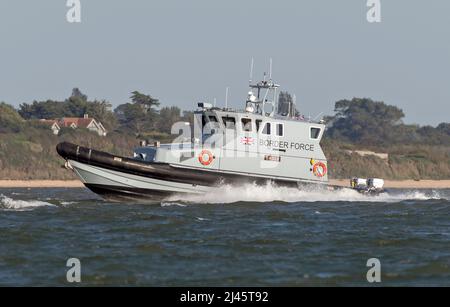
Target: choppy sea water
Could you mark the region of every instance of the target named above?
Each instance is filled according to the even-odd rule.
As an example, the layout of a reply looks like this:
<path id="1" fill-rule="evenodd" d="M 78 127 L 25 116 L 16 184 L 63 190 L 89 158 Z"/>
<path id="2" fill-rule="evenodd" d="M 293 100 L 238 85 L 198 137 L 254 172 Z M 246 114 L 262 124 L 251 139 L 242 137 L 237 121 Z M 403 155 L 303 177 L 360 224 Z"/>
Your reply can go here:
<path id="1" fill-rule="evenodd" d="M 450 190 L 394 190 L 376 197 L 363 196 L 354 191 L 324 192 L 248 185 L 240 188 L 225 186 L 219 191 L 203 196 L 175 197 L 159 203 L 148 204 L 107 202 L 85 189 L 0 189 L 0 286 L 10 285 L 15 286 L 73 285 L 66 281 L 66 260 L 77 257 L 81 263 L 81 285 L 216 286 L 310 286 L 347 285 L 370 286 L 366 278 L 368 258 L 378 258 L 381 263 L 381 286 L 450 286 Z"/>

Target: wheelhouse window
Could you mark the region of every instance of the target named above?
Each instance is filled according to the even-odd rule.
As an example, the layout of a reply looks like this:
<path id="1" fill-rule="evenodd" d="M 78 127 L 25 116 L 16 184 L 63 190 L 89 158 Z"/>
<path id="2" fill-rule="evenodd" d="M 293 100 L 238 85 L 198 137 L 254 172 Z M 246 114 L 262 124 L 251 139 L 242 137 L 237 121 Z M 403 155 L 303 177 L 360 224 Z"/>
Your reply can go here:
<path id="1" fill-rule="evenodd" d="M 256 127 L 256 131 L 259 132 L 262 121 L 263 120 L 258 119 L 255 121 Z"/>
<path id="2" fill-rule="evenodd" d="M 320 134 L 321 130 L 320 128 L 312 127 L 310 129 L 310 138 L 313 139 L 318 139 Z"/>
<path id="3" fill-rule="evenodd" d="M 217 116 L 211 115 L 208 116 L 204 114 L 201 115 L 202 125 L 202 135 L 204 139 L 218 132 L 220 128 L 220 126 L 216 117 Z"/>
<path id="4" fill-rule="evenodd" d="M 271 123 L 266 123 L 262 131 L 262 134 L 269 135 L 271 134 Z"/>
<path id="5" fill-rule="evenodd" d="M 248 118 L 243 118 L 241 119 L 242 125 L 242 130 L 245 132 L 251 132 L 252 130 L 252 120 Z"/>
<path id="6" fill-rule="evenodd" d="M 201 116 L 202 122 L 202 130 L 203 130 L 207 123 L 207 118 L 204 114 Z"/>
<path id="7" fill-rule="evenodd" d="M 223 116 L 222 119 L 224 125 L 226 129 L 235 129 L 236 127 L 236 121 L 235 117 Z"/>
<path id="8" fill-rule="evenodd" d="M 211 115 L 208 117 L 210 122 L 218 122 L 217 117 L 213 115 Z"/>
<path id="9" fill-rule="evenodd" d="M 279 136 L 283 136 L 284 134 L 284 125 L 282 124 L 276 124 L 276 135 Z"/>

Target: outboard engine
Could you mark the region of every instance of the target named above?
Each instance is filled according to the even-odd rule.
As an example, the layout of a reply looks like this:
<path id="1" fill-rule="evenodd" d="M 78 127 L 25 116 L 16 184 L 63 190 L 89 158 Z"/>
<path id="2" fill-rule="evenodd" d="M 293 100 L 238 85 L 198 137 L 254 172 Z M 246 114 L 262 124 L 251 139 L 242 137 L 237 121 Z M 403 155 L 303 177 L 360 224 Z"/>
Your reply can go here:
<path id="1" fill-rule="evenodd" d="M 354 177 L 350 180 L 350 184 L 352 188 L 357 189 L 367 189 L 367 179 L 360 178 Z"/>
<path id="2" fill-rule="evenodd" d="M 379 192 L 383 191 L 384 184 L 384 180 L 383 179 L 375 178 L 371 178 L 367 179 L 367 185 L 369 190 Z"/>
<path id="3" fill-rule="evenodd" d="M 364 194 L 378 194 L 384 191 L 384 181 L 383 179 L 375 178 L 371 178 L 367 179 L 354 177 L 350 181 L 351 188 L 356 190 Z"/>

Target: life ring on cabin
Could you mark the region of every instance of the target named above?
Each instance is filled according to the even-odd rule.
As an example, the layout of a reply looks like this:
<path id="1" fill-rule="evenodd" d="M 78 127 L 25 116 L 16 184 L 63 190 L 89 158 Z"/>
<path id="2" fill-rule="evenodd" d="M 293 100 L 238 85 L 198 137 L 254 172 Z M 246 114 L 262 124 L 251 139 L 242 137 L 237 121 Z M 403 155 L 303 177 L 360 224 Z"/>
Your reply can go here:
<path id="1" fill-rule="evenodd" d="M 316 162 L 313 167 L 313 171 L 314 175 L 318 177 L 322 177 L 326 175 L 327 171 L 327 166 L 322 162 Z"/>
<path id="2" fill-rule="evenodd" d="M 211 164 L 214 158 L 213 154 L 208 150 L 202 150 L 198 157 L 199 162 L 203 165 L 207 166 L 207 165 Z"/>

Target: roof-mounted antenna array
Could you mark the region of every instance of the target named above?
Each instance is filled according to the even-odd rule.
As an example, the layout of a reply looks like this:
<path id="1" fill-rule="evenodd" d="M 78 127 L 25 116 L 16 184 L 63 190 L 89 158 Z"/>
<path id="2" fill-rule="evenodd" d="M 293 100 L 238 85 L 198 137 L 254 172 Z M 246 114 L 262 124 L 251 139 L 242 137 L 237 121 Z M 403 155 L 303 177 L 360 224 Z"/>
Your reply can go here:
<path id="1" fill-rule="evenodd" d="M 272 80 L 272 58 L 270 58 L 269 69 L 269 80 Z"/>
<path id="2" fill-rule="evenodd" d="M 253 66 L 254 62 L 252 57 L 251 63 L 250 74 L 250 85 L 249 83 L 250 90 L 247 97 L 246 104 L 246 112 L 260 114 L 264 116 L 273 116 L 276 111 L 277 91 L 279 85 L 274 83 L 272 79 L 272 58 L 270 58 L 269 67 L 268 73 L 264 72 L 263 76 L 263 80 L 252 84 L 253 74 Z M 268 111 L 265 107 L 266 106 L 270 108 Z"/>
<path id="3" fill-rule="evenodd" d="M 226 87 L 225 100 L 225 107 L 227 110 L 228 106 L 228 99 L 229 87 Z"/>
<path id="4" fill-rule="evenodd" d="M 297 111 L 296 102 L 296 94 L 293 95 L 292 104 L 292 114 L 290 114 L 291 117 L 295 117 L 296 115 L 296 109 Z"/>
<path id="5" fill-rule="evenodd" d="M 250 84 L 252 83 L 253 71 L 254 62 L 254 58 L 252 56 L 250 68 L 249 85 Z"/>

